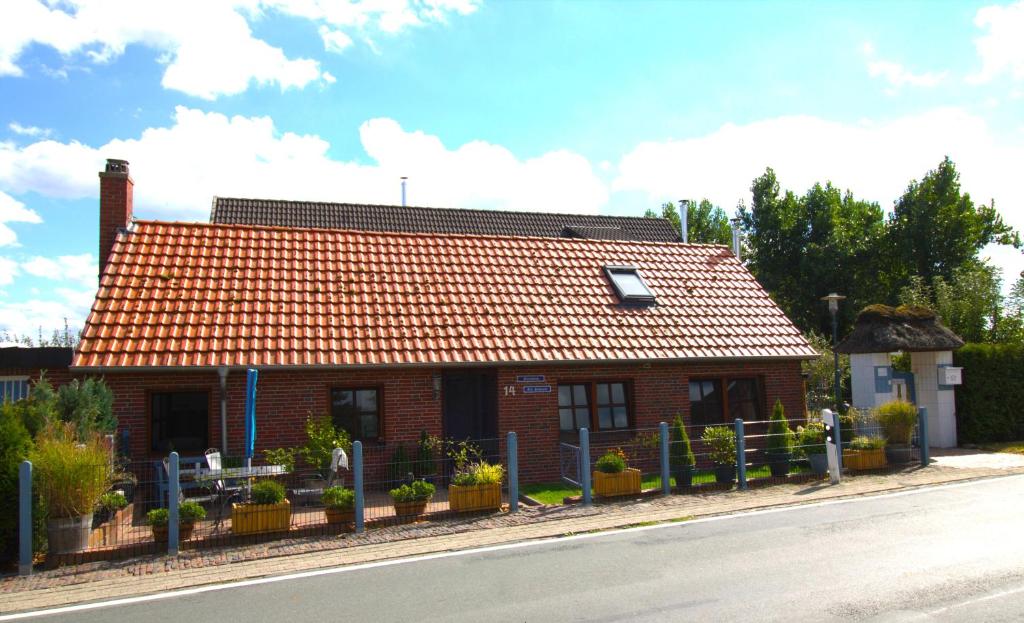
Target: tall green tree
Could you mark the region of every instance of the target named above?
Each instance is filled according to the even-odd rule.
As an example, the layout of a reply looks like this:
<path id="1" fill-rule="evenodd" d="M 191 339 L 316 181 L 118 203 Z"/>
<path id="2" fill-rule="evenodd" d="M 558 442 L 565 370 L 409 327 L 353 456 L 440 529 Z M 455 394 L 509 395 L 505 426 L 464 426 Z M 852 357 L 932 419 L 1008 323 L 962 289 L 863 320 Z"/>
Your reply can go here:
<path id="1" fill-rule="evenodd" d="M 723 209 L 713 204 L 707 199 L 703 199 L 698 202 L 691 200 L 688 205 L 688 241 L 695 243 L 731 245 L 731 239 L 731 225 L 728 217 Z M 669 202 L 662 205 L 660 214 L 649 208 L 644 215 L 649 218 L 663 217 L 669 220 L 677 231 L 681 231 L 681 223 L 680 214 L 675 203 Z"/>
<path id="2" fill-rule="evenodd" d="M 906 285 L 914 274 L 921 277 L 931 285 L 935 277 L 952 278 L 955 270 L 976 259 L 982 248 L 991 243 L 1005 244 L 1020 248 L 1021 242 L 1019 235 L 1005 223 L 992 204 L 975 204 L 968 193 L 962 192 L 959 175 L 953 162 L 946 156 L 936 169 L 928 172 L 921 181 L 912 181 L 904 193 L 895 203 L 894 209 L 888 221 L 886 250 L 890 253 L 888 271 L 891 279 L 899 286 Z"/>

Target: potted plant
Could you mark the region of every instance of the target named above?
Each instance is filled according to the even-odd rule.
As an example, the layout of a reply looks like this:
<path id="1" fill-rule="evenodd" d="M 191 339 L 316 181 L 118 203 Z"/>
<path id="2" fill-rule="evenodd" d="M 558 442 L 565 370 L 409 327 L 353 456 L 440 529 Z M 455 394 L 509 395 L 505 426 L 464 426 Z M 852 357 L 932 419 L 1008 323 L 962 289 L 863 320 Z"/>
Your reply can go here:
<path id="1" fill-rule="evenodd" d="M 349 523 L 354 521 L 354 514 L 355 498 L 354 491 L 340 486 L 334 486 L 324 489 L 321 500 L 325 508 L 326 521 L 330 524 L 336 524 Z"/>
<path id="2" fill-rule="evenodd" d="M 415 480 L 410 483 L 402 485 L 389 491 L 392 498 L 396 516 L 415 516 L 423 514 L 428 503 L 435 493 L 435 485 L 422 480 Z"/>
<path id="3" fill-rule="evenodd" d="M 120 491 L 109 491 L 101 495 L 93 516 L 92 527 L 95 529 L 112 518 L 118 511 L 127 507 L 129 503 L 124 494 Z"/>
<path id="4" fill-rule="evenodd" d="M 777 478 L 786 477 L 789 472 L 794 442 L 794 433 L 788 424 L 781 401 L 777 399 L 773 409 L 768 429 L 767 446 L 766 454 L 769 465 L 771 476 Z"/>
<path id="5" fill-rule="evenodd" d="M 852 470 L 867 470 L 885 467 L 887 463 L 885 453 L 886 439 L 881 437 L 857 436 L 850 441 L 850 448 L 843 451 L 843 466 Z"/>
<path id="6" fill-rule="evenodd" d="M 179 530 L 179 540 L 183 541 L 191 538 L 194 528 L 195 522 L 204 519 L 207 511 L 198 503 L 193 501 L 184 501 L 179 506 L 178 512 Z M 168 544 L 169 509 L 165 508 L 158 508 L 149 511 L 146 516 L 146 523 L 151 526 L 154 541 L 159 544 Z"/>
<path id="7" fill-rule="evenodd" d="M 619 448 L 609 450 L 595 462 L 593 476 L 593 487 L 596 495 L 605 497 L 640 494 L 641 489 L 641 474 L 639 469 L 629 468 L 626 454 Z"/>
<path id="8" fill-rule="evenodd" d="M 336 428 L 330 416 L 313 417 L 310 413 L 305 423 L 306 443 L 299 449 L 299 453 L 305 461 L 315 472 L 315 477 L 306 481 L 307 488 L 324 488 L 330 475 L 330 469 L 332 454 L 335 448 L 342 448 L 347 454 L 351 449 L 351 441 L 347 430 Z"/>
<path id="9" fill-rule="evenodd" d="M 251 487 L 249 501 L 244 503 L 232 503 L 232 516 L 231 530 L 237 534 L 250 534 L 270 532 L 285 531 L 289 529 L 291 517 L 291 504 L 285 497 L 285 487 L 274 480 L 261 480 L 254 483 Z"/>
<path id="10" fill-rule="evenodd" d="M 695 458 L 684 422 L 680 415 L 676 415 L 670 430 L 670 465 L 678 489 L 691 488 L 695 463 Z"/>
<path id="11" fill-rule="evenodd" d="M 480 459 L 454 475 L 449 490 L 449 504 L 450 510 L 458 512 L 467 512 L 500 509 L 502 500 L 501 493 L 501 485 L 504 475 L 504 467 L 499 464 L 492 464 L 485 460 Z"/>
<path id="12" fill-rule="evenodd" d="M 820 476 L 826 474 L 828 470 L 828 464 L 826 452 L 824 423 L 820 421 L 811 421 L 802 427 L 798 427 L 797 435 L 798 441 L 798 452 L 807 458 L 813 473 Z"/>
<path id="13" fill-rule="evenodd" d="M 734 430 L 727 426 L 707 426 L 702 433 L 702 439 L 709 448 L 711 461 L 715 464 L 714 470 L 716 482 L 720 484 L 732 484 L 736 478 L 736 442 Z"/>
<path id="14" fill-rule="evenodd" d="M 102 494 L 107 491 L 113 475 L 109 451 L 99 435 L 91 434 L 80 440 L 76 438 L 74 426 L 67 424 L 58 423 L 48 426 L 40 432 L 30 456 L 35 476 L 35 485 L 47 512 L 48 551 L 53 554 L 83 551 L 88 545 L 94 510 Z"/>
<path id="15" fill-rule="evenodd" d="M 911 462 L 912 453 L 910 444 L 914 429 L 918 419 L 917 409 L 911 402 L 897 400 L 885 403 L 878 407 L 876 417 L 885 434 L 887 441 L 885 448 L 886 457 L 889 462 L 895 464 L 903 464 Z"/>

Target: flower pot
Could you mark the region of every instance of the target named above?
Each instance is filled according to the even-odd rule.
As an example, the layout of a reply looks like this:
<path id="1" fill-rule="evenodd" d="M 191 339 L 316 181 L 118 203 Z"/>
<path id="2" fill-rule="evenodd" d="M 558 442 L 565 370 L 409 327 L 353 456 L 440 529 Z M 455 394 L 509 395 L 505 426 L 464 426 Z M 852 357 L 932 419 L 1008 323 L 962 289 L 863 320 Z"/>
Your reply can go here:
<path id="1" fill-rule="evenodd" d="M 412 500 L 414 501 L 400 502 L 393 502 L 396 516 L 416 516 L 421 515 L 424 513 L 429 500 Z"/>
<path id="2" fill-rule="evenodd" d="M 843 466 L 848 469 L 853 470 L 867 470 L 883 468 L 887 465 L 885 450 L 884 448 L 869 450 L 843 450 Z"/>
<path id="3" fill-rule="evenodd" d="M 810 454 L 807 456 L 812 472 L 817 475 L 825 475 L 828 471 L 828 461 L 826 453 L 819 453 L 817 454 Z"/>
<path id="4" fill-rule="evenodd" d="M 887 444 L 885 448 L 885 456 L 888 462 L 892 464 L 906 464 L 912 462 L 912 447 L 908 444 Z"/>
<path id="5" fill-rule="evenodd" d="M 673 467 L 673 475 L 675 479 L 676 487 L 679 489 L 687 489 L 692 487 L 692 483 L 694 471 L 694 467 L 691 465 L 685 465 L 683 466 L 677 466 Z"/>
<path id="6" fill-rule="evenodd" d="M 168 542 L 168 525 L 151 525 L 153 538 L 156 543 L 166 545 Z M 179 542 L 190 539 L 194 530 L 194 522 L 179 522 Z"/>
<path id="7" fill-rule="evenodd" d="M 289 501 L 286 499 L 279 504 L 232 504 L 231 531 L 238 535 L 286 531 L 290 528 L 291 506 Z"/>
<path id="8" fill-rule="evenodd" d="M 623 472 L 615 473 L 607 473 L 595 470 L 592 475 L 594 493 L 599 496 L 608 497 L 627 495 L 635 495 L 641 493 L 641 473 L 639 469 L 627 468 Z"/>
<path id="9" fill-rule="evenodd" d="M 736 476 L 736 464 L 730 464 L 728 465 L 716 465 L 713 469 L 715 475 L 716 483 L 721 484 L 731 484 L 735 482 Z"/>
<path id="10" fill-rule="evenodd" d="M 92 525 L 93 514 L 67 518 L 52 518 L 47 521 L 48 552 L 52 554 L 63 554 L 83 551 L 87 548 Z"/>
<path id="11" fill-rule="evenodd" d="M 325 510 L 326 519 L 329 524 L 338 524 L 354 522 L 354 509 L 343 510 L 327 507 Z"/>
<path id="12" fill-rule="evenodd" d="M 792 454 L 788 452 L 782 453 L 772 453 L 770 452 L 766 454 L 771 476 L 774 478 L 783 478 L 787 476 L 789 472 Z"/>
<path id="13" fill-rule="evenodd" d="M 496 510 L 501 508 L 501 483 L 488 483 L 468 486 L 450 485 L 448 490 L 449 498 L 449 506 L 452 511 L 463 512 L 490 510 Z"/>

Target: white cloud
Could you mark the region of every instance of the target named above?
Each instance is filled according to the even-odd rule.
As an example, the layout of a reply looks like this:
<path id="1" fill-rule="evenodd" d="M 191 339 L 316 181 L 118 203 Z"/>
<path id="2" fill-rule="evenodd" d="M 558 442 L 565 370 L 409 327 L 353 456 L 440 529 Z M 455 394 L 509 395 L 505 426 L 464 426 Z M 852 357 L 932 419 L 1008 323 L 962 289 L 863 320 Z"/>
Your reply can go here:
<path id="1" fill-rule="evenodd" d="M 129 45 L 140 44 L 159 52 L 159 62 L 166 65 L 162 86 L 206 99 L 244 92 L 251 84 L 279 86 L 282 90 L 303 87 L 318 80 L 327 80 L 315 59 L 289 58 L 282 49 L 254 36 L 250 23 L 276 13 L 307 19 L 317 24 L 326 49 L 337 53 L 351 46 L 353 33 L 369 40 L 376 33 L 396 34 L 410 27 L 446 22 L 450 14 L 471 14 L 480 3 L 476 0 L 393 0 L 389 1 L 321 0 L 199 0 L 111 2 L 107 0 L 5 0 L 0 5 L 0 75 L 21 76 L 24 71 L 17 61 L 24 50 L 33 43 L 51 46 L 66 58 L 82 54 L 94 63 L 106 63 L 123 54 Z M 66 69 L 48 70 L 52 75 L 67 77 Z"/>
<path id="2" fill-rule="evenodd" d="M 1024 0 L 1017 3 L 1003 6 L 997 5 L 984 7 L 978 10 L 973 23 L 980 29 L 988 31 L 975 40 L 975 46 L 982 65 L 978 72 L 968 77 L 968 81 L 974 83 L 986 83 L 1007 71 L 1016 80 L 1024 79 Z"/>
<path id="3" fill-rule="evenodd" d="M 0 192 L 0 246 L 17 245 L 17 234 L 5 223 L 14 222 L 20 222 L 37 224 L 42 222 L 41 217 L 34 211 L 25 207 L 24 204 L 3 192 Z"/>
<path id="4" fill-rule="evenodd" d="M 947 72 L 936 73 L 928 72 L 916 74 L 897 63 L 883 60 L 876 60 L 868 63 L 868 72 L 871 77 L 881 77 L 887 81 L 890 86 L 898 88 L 907 85 L 919 87 L 934 87 L 941 83 L 947 76 Z"/>
<path id="5" fill-rule="evenodd" d="M 359 128 L 363 147 L 375 164 L 336 161 L 327 156 L 331 144 L 317 136 L 280 133 L 268 117 L 231 117 L 178 106 L 172 127 L 146 129 L 138 138 L 114 140 L 100 147 L 46 140 L 23 146 L 0 142 L 0 190 L 16 193 L 33 192 L 52 197 L 71 198 L 97 197 L 97 174 L 107 157 L 129 159 L 134 180 L 136 213 L 141 217 L 206 218 L 212 196 L 250 196 L 381 203 L 397 203 L 400 198 L 399 176 L 409 176 L 409 203 L 458 207 L 595 212 L 607 201 L 607 190 L 585 157 L 565 150 L 523 159 L 501 146 L 477 140 L 455 148 L 446 147 L 437 136 L 403 130 L 395 120 L 370 119 Z"/>
<path id="6" fill-rule="evenodd" d="M 14 278 L 18 275 L 18 263 L 10 258 L 0 257 L 0 286 L 6 286 L 11 284 L 14 282 Z"/>
<path id="7" fill-rule="evenodd" d="M 8 126 L 10 130 L 19 135 L 33 137 L 47 137 L 52 134 L 52 130 L 33 126 L 24 126 L 16 122 L 11 122 Z"/>
<path id="8" fill-rule="evenodd" d="M 95 286 L 97 281 L 98 269 L 96 257 L 89 253 L 84 254 L 61 256 L 52 258 L 37 256 L 21 264 L 21 270 L 27 274 L 48 279 L 60 281 L 74 281 L 86 286 Z"/>
<path id="9" fill-rule="evenodd" d="M 0 299 L 0 330 L 5 330 L 13 334 L 26 335 L 35 339 L 41 330 L 47 339 L 54 329 L 62 331 L 66 320 L 71 327 L 81 327 L 90 310 L 95 291 L 91 290 L 87 292 L 83 291 L 60 291 L 61 298 L 56 300 L 32 299 L 15 302 Z"/>

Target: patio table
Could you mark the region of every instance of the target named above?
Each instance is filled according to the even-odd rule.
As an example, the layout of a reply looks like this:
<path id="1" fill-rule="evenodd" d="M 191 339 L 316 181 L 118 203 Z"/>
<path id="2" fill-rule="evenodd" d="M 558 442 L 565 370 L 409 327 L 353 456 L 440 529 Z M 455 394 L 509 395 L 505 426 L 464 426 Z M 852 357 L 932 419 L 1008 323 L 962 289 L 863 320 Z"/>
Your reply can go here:
<path id="1" fill-rule="evenodd" d="M 236 479 L 278 476 L 284 475 L 289 473 L 284 465 L 262 465 L 249 467 L 227 467 L 216 470 L 201 467 L 197 469 L 193 468 L 181 469 L 180 473 L 182 477 L 190 477 L 200 480 L 213 480 Z"/>

